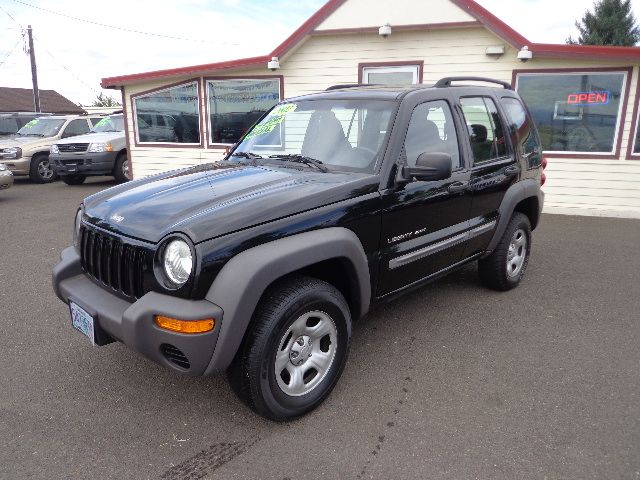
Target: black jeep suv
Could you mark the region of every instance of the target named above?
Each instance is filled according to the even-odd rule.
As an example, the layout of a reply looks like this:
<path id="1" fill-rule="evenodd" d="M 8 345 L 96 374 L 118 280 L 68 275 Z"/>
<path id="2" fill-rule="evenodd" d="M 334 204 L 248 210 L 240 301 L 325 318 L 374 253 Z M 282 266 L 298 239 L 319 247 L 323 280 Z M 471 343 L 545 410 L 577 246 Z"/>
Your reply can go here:
<path id="1" fill-rule="evenodd" d="M 118 340 L 148 357 L 181 373 L 202 376 L 225 370 L 239 397 L 258 413 L 277 421 L 299 416 L 318 406 L 330 394 L 346 363 L 353 323 L 374 306 L 477 259 L 482 282 L 493 289 L 508 290 L 518 285 L 526 270 L 531 248 L 531 232 L 538 223 L 543 203 L 543 164 L 537 131 L 519 96 L 506 83 L 485 79 L 457 77 L 440 80 L 434 87 L 347 86 L 280 102 L 249 130 L 223 161 L 161 174 L 114 187 L 84 199 L 75 217 L 74 245 L 64 250 L 52 276 L 56 295 L 69 305 L 73 325 L 99 346 Z M 500 88 L 468 85 L 468 80 L 491 82 Z"/>

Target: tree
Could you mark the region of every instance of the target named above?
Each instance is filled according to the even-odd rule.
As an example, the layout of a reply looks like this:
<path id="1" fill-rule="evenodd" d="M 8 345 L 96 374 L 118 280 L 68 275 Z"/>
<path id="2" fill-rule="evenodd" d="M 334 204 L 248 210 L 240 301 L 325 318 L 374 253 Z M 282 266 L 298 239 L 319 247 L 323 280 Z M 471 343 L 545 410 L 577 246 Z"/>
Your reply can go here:
<path id="1" fill-rule="evenodd" d="M 113 98 L 102 93 L 99 93 L 94 101 L 91 106 L 94 107 L 114 107 L 121 106 L 121 104 Z"/>
<path id="2" fill-rule="evenodd" d="M 566 43 L 571 44 L 625 46 L 634 46 L 640 39 L 640 29 L 636 24 L 635 18 L 631 10 L 630 0 L 596 0 L 594 7 L 594 12 L 587 11 L 580 22 L 576 21 L 575 24 L 581 34 L 575 41 L 571 36 L 567 38 Z"/>

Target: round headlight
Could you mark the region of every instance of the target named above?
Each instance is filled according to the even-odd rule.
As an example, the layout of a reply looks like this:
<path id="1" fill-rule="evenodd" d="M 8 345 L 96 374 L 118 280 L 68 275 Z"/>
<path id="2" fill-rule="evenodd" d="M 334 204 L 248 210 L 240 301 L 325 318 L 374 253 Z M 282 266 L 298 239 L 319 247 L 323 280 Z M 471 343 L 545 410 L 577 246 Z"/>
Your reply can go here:
<path id="1" fill-rule="evenodd" d="M 182 285 L 189 279 L 193 266 L 193 260 L 191 250 L 188 244 L 184 241 L 180 239 L 176 239 L 169 242 L 164 252 L 164 270 L 169 280 L 177 285 Z"/>
<path id="2" fill-rule="evenodd" d="M 82 218 L 82 208 L 78 209 L 78 210 L 75 218 L 73 236 L 73 242 L 75 247 L 79 246 L 80 229 Z"/>

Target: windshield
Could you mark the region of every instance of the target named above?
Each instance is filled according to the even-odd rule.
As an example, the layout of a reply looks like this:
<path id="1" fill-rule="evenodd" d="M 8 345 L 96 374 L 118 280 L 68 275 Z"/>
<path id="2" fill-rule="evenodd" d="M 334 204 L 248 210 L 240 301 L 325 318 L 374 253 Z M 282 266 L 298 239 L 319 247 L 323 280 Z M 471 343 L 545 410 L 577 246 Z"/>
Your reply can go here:
<path id="1" fill-rule="evenodd" d="M 97 133 L 108 132 L 115 132 L 124 131 L 124 124 L 123 115 L 116 115 L 103 118 L 95 125 L 92 131 Z"/>
<path id="2" fill-rule="evenodd" d="M 277 105 L 274 109 L 247 133 L 232 155 L 232 159 L 240 161 L 247 158 L 255 161 L 280 158 L 284 160 L 301 157 L 317 161 L 331 170 L 342 170 L 364 172 L 372 172 L 376 164 L 389 127 L 391 117 L 395 107 L 395 102 L 374 100 L 332 100 L 304 100 Z"/>
<path id="3" fill-rule="evenodd" d="M 18 131 L 18 135 L 50 137 L 56 135 L 66 120 L 62 119 L 40 118 L 32 120 L 26 124 Z"/>

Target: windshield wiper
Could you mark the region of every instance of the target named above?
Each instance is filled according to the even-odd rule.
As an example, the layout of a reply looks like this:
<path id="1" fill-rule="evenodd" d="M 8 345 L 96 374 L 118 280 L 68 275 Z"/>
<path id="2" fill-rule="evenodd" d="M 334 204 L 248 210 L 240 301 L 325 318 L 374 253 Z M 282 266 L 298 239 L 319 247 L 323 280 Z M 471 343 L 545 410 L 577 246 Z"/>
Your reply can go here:
<path id="1" fill-rule="evenodd" d="M 248 159 L 261 159 L 264 158 L 260 155 L 251 152 L 247 152 L 243 151 L 239 152 L 236 151 L 231 154 L 231 156 L 235 156 Z"/>
<path id="2" fill-rule="evenodd" d="M 323 165 L 321 161 L 310 157 L 299 154 L 281 154 L 277 155 L 270 155 L 269 158 L 280 159 L 298 163 L 302 163 L 311 166 L 315 167 L 319 170 L 325 173 L 329 172 L 329 169 Z"/>

